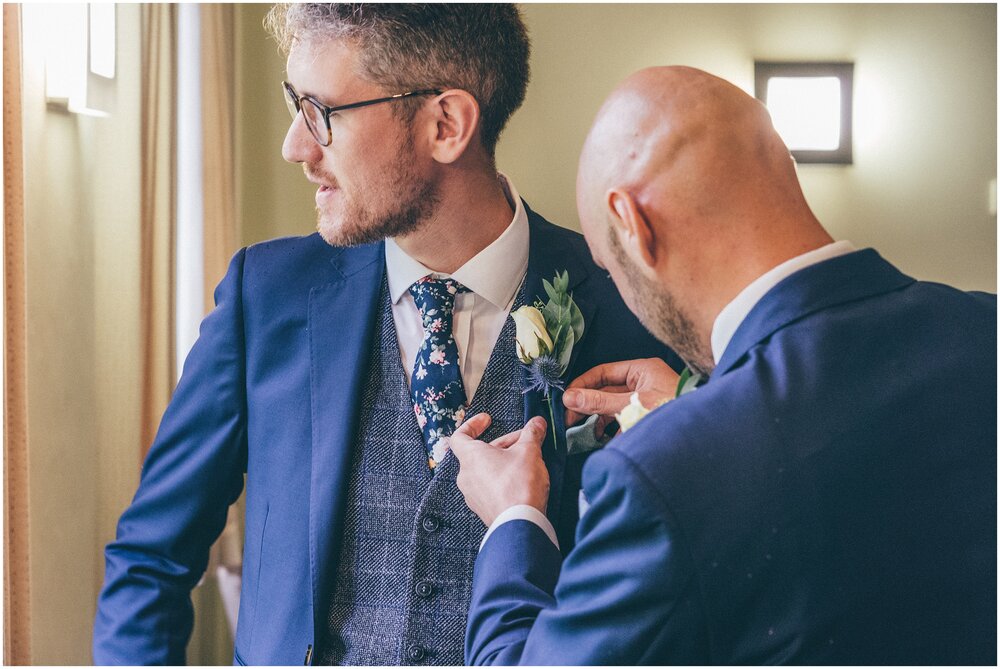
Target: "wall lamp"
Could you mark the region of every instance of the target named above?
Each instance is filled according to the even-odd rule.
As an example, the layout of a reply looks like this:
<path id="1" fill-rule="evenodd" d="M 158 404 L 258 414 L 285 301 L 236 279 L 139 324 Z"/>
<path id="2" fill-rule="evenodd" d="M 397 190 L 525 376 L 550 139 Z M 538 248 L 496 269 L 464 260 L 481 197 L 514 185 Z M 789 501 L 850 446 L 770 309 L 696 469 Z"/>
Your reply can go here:
<path id="1" fill-rule="evenodd" d="M 39 10 L 45 12 L 44 23 L 47 27 L 46 71 L 46 97 L 49 107 L 75 113 L 96 116 L 107 116 L 114 103 L 115 92 L 114 85 L 116 66 L 116 6 L 112 3 L 40 5 Z"/>
<path id="2" fill-rule="evenodd" d="M 763 102 L 768 109 L 775 128 L 798 163 L 852 164 L 852 149 L 852 113 L 853 63 L 841 62 L 781 62 L 755 61 L 755 97 Z"/>

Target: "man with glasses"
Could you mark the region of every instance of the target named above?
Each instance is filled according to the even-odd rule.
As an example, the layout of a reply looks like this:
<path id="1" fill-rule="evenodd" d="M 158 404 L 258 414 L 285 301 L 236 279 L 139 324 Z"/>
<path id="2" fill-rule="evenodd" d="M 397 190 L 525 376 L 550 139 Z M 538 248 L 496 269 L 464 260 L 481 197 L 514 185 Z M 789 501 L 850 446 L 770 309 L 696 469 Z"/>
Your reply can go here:
<path id="1" fill-rule="evenodd" d="M 494 418 L 486 439 L 519 429 L 531 416 L 549 413 L 539 392 L 526 392 L 525 371 L 517 359 L 511 310 L 545 296 L 542 281 L 568 271 L 570 290 L 585 319 L 585 333 L 573 350 L 566 381 L 605 361 L 672 354 L 646 332 L 624 306 L 608 277 L 594 265 L 581 236 L 553 226 L 528 208 L 509 179 L 496 171 L 494 152 L 501 131 L 526 94 L 529 46 L 525 28 L 514 5 L 296 5 L 275 8 L 267 22 L 288 55 L 284 92 L 292 118 L 282 151 L 317 187 L 318 235 L 264 243 L 239 251 L 216 293 L 216 308 L 206 320 L 144 467 L 140 489 L 106 552 L 107 570 L 95 627 L 95 660 L 100 663 L 182 663 L 191 625 L 190 590 L 202 574 L 210 547 L 247 478 L 246 543 L 235 661 L 250 664 L 461 664 L 474 559 L 487 528 L 465 505 L 455 483 L 458 467 L 444 440 L 467 414 L 489 412 Z M 547 516 L 564 551 L 572 546 L 582 459 L 551 438 L 544 447 L 550 491 Z M 565 430 L 557 413 L 556 435 Z"/>

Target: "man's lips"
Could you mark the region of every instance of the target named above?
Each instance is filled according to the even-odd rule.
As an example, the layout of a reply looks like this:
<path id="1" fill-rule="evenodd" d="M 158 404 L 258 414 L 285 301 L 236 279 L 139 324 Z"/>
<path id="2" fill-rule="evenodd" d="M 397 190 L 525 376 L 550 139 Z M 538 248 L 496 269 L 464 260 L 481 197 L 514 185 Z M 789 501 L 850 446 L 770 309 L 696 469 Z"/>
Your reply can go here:
<path id="1" fill-rule="evenodd" d="M 315 184 L 320 187 L 320 190 L 336 190 L 338 186 L 334 178 L 305 170 L 305 175 L 308 181 Z"/>

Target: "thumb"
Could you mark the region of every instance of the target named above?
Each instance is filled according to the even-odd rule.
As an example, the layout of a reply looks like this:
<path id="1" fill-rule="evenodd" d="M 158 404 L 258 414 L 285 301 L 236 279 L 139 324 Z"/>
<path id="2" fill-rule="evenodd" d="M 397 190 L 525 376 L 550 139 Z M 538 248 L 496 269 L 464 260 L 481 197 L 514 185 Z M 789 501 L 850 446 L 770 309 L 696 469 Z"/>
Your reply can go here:
<path id="1" fill-rule="evenodd" d="M 516 444 L 519 447 L 531 447 L 540 449 L 546 435 L 547 423 L 544 418 L 537 416 L 529 421 L 522 429 Z"/>
<path id="2" fill-rule="evenodd" d="M 451 442 L 453 446 L 457 442 L 460 446 L 470 441 L 476 440 L 488 428 L 491 423 L 491 418 L 489 414 L 485 413 L 479 413 L 463 422 L 454 432 L 451 436 Z"/>
<path id="3" fill-rule="evenodd" d="M 590 389 L 570 389 L 565 392 L 563 399 L 565 406 L 577 413 L 586 415 L 590 414 L 607 415 L 618 413 L 629 404 L 629 393 L 611 393 Z"/>

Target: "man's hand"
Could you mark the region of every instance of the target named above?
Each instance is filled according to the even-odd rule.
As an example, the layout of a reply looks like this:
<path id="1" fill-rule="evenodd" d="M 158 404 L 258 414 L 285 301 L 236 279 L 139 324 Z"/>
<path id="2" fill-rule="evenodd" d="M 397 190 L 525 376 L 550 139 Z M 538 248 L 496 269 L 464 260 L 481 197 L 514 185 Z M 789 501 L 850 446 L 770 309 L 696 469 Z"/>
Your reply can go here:
<path id="1" fill-rule="evenodd" d="M 563 396 L 563 402 L 566 408 L 566 425 L 573 425 L 585 417 L 595 414 L 601 416 L 596 427 L 599 434 L 629 402 L 632 392 L 638 392 L 640 402 L 648 408 L 674 396 L 679 377 L 664 361 L 658 358 L 650 358 L 609 363 L 594 367 L 570 383 Z"/>
<path id="2" fill-rule="evenodd" d="M 457 484 L 469 507 L 488 527 L 500 513 L 515 505 L 527 504 L 545 513 L 549 491 L 549 476 L 541 456 L 541 446 L 546 434 L 546 421 L 539 417 L 532 418 L 521 430 L 512 432 L 489 443 L 476 440 L 492 423 L 489 414 L 481 413 L 465 421 L 450 438 L 450 448 L 459 461 L 460 467 Z"/>

